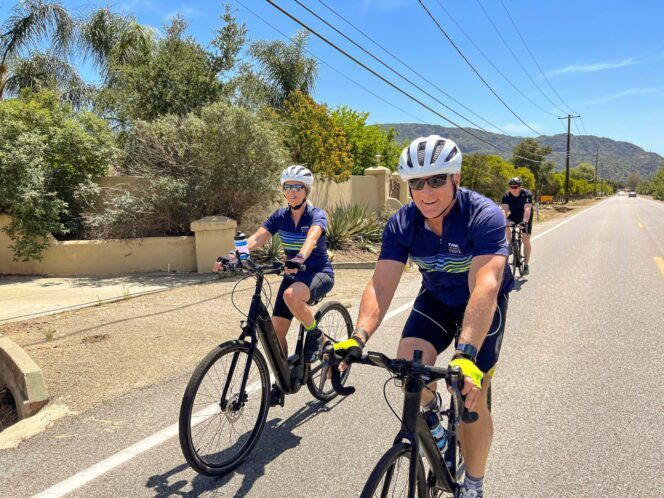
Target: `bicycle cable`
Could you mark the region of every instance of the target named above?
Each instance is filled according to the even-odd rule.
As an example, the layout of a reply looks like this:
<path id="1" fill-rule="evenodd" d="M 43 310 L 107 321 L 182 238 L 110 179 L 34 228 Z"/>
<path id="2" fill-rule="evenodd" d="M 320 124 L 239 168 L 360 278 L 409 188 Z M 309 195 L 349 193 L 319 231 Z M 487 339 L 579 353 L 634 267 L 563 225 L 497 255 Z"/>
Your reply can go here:
<path id="1" fill-rule="evenodd" d="M 392 412 L 399 422 L 403 424 L 402 420 L 398 415 L 397 413 L 393 408 L 388 399 L 386 392 L 386 388 L 388 383 L 392 380 L 396 379 L 398 377 L 391 375 L 390 375 L 383 385 L 383 393 L 386 403 Z"/>

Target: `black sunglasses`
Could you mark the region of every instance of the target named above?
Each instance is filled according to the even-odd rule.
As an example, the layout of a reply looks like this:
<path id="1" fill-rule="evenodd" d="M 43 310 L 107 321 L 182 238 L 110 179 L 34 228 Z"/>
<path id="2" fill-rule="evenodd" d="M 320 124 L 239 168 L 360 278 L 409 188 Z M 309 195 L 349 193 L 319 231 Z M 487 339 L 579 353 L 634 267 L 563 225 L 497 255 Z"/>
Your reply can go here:
<path id="1" fill-rule="evenodd" d="M 296 192 L 300 192 L 301 190 L 305 189 L 305 185 L 299 184 L 284 184 L 283 187 L 283 191 L 285 192 L 291 190 Z"/>
<path id="2" fill-rule="evenodd" d="M 517 189 L 521 187 L 517 185 L 513 185 L 509 187 L 511 188 L 509 189 Z"/>
<path id="3" fill-rule="evenodd" d="M 439 174 L 426 178 L 422 178 L 412 179 L 408 180 L 409 187 L 413 190 L 422 190 L 427 183 L 431 188 L 435 189 L 443 186 L 446 184 L 448 176 L 447 174 Z"/>

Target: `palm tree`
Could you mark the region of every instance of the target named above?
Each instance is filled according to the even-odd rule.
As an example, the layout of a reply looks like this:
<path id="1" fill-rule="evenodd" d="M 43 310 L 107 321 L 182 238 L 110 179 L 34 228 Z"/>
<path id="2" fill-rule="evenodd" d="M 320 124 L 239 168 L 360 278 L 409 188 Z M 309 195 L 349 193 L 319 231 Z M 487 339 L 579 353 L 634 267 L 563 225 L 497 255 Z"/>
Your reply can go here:
<path id="1" fill-rule="evenodd" d="M 76 30 L 76 22 L 60 3 L 41 0 L 24 0 L 15 6 L 11 15 L 0 28 L 0 100 L 2 100 L 9 77 L 10 68 L 8 63 L 12 62 L 14 66 L 20 58 L 24 50 L 39 43 L 42 39 L 50 35 L 52 42 L 52 56 L 61 56 L 67 54 L 71 46 Z M 43 64 L 41 69 L 56 68 L 52 65 Z M 57 79 L 57 72 L 51 76 Z"/>
<path id="2" fill-rule="evenodd" d="M 266 80 L 272 91 L 271 102 L 275 107 L 280 108 L 291 93 L 298 90 L 305 94 L 309 95 L 313 89 L 318 72 L 318 66 L 315 58 L 306 54 L 306 47 L 308 39 L 308 33 L 300 30 L 292 39 L 292 43 L 286 43 L 279 41 L 258 41 L 253 43 L 250 48 L 251 55 L 258 60 L 261 67 L 262 76 Z"/>
<path id="3" fill-rule="evenodd" d="M 93 62 L 101 72 L 104 78 L 109 77 L 113 64 L 129 64 L 149 54 L 154 46 L 154 34 L 152 29 L 141 25 L 133 17 L 120 15 L 113 12 L 108 8 L 100 8 L 92 13 L 80 23 L 80 35 L 78 41 L 79 51 L 92 58 Z"/>

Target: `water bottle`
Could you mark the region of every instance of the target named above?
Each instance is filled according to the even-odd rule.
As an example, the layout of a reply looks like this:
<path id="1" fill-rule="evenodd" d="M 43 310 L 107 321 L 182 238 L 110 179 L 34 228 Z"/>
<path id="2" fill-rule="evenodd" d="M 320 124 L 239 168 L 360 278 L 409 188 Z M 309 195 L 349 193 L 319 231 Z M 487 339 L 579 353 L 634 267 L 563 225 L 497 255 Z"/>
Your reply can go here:
<path id="1" fill-rule="evenodd" d="M 443 455 L 447 444 L 447 440 L 445 432 L 440 422 L 440 419 L 436 412 L 432 411 L 427 411 L 424 415 L 425 420 L 432 434 L 437 446 Z"/>
<path id="2" fill-rule="evenodd" d="M 237 230 L 234 240 L 234 246 L 236 251 L 239 255 L 241 261 L 245 260 L 249 258 L 248 242 L 247 237 L 243 232 Z"/>

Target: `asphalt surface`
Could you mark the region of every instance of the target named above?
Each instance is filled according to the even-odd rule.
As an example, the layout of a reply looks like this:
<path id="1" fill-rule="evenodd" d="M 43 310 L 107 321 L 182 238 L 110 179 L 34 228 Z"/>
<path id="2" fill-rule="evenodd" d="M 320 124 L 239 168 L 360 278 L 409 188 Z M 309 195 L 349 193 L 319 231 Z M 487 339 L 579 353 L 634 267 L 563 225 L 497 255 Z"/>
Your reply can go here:
<path id="1" fill-rule="evenodd" d="M 603 496 L 664 496 L 664 411 L 661 404 L 664 393 L 658 374 L 664 352 L 664 278 L 654 258 L 664 257 L 664 205 L 639 198 L 614 197 L 566 221 L 549 233 L 535 233 L 531 276 L 521 279 L 517 290 L 511 294 L 506 334 L 494 384 L 493 406 L 495 437 L 486 478 L 485 496 Z M 323 405 L 312 400 L 306 388 L 286 399 L 286 407 L 271 409 L 261 440 L 244 464 L 234 473 L 218 480 L 200 477 L 185 464 L 176 435 L 75 488 L 70 496 L 248 496 L 252 497 L 329 496 L 357 496 L 374 464 L 389 446 L 400 425 L 383 400 L 384 370 L 355 366 L 350 381 L 359 389 L 355 395 Z M 179 405 L 188 377 L 182 377 L 129 394 L 109 404 L 58 421 L 52 429 L 0 454 L 0 494 L 4 496 L 31 496 L 74 476 L 94 465 L 177 422 Z M 371 340 L 370 349 L 394 354 L 407 309 L 391 318 Z M 418 287 L 418 279 L 407 276 L 400 287 L 392 307 L 394 311 L 412 298 Z M 386 395 L 399 412 L 400 390 L 389 382 Z"/>

